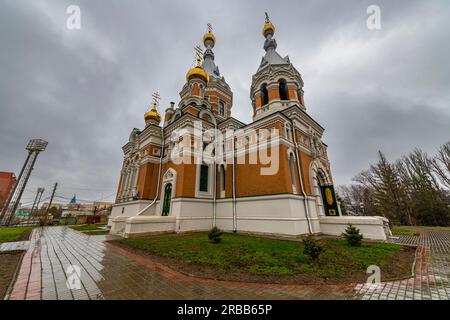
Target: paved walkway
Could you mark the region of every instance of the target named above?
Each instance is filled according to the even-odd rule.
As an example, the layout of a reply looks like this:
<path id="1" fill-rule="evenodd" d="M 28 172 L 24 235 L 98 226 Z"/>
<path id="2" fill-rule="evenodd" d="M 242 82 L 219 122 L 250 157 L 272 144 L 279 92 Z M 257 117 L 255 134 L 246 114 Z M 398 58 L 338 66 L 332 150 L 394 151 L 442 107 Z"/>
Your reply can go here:
<path id="1" fill-rule="evenodd" d="M 384 283 L 379 286 L 355 285 L 325 285 L 321 286 L 301 285 L 276 285 L 229 282 L 201 279 L 184 275 L 174 271 L 149 259 L 109 244 L 105 240 L 111 236 L 88 236 L 66 227 L 47 227 L 34 230 L 16 282 L 9 299 L 58 299 L 62 300 L 81 299 L 255 299 L 413 299 L 448 299 L 450 295 L 448 278 L 450 271 L 450 233 L 426 232 L 419 237 L 401 237 L 398 241 L 411 244 L 415 241 L 419 245 L 416 268 L 416 277 L 409 280 L 388 283 Z"/>
<path id="2" fill-rule="evenodd" d="M 450 232 L 422 231 L 419 236 L 401 236 L 392 242 L 417 246 L 414 270 L 415 276 L 409 279 L 401 281 L 386 282 L 379 285 L 359 285 L 354 289 L 358 291 L 359 298 L 366 300 L 449 300 L 450 296 Z"/>

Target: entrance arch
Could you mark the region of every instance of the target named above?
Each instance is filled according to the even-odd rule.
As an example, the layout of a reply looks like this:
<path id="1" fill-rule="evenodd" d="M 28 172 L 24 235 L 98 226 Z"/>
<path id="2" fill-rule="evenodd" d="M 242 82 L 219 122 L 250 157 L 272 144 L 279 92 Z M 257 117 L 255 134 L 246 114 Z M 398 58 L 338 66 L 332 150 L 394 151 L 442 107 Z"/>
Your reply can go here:
<path id="1" fill-rule="evenodd" d="M 172 197 L 172 183 L 167 183 L 164 190 L 163 207 L 162 212 L 162 216 L 167 216 L 170 214 L 170 210 Z"/>
<path id="2" fill-rule="evenodd" d="M 172 205 L 172 200 L 175 196 L 176 184 L 176 178 L 177 174 L 175 170 L 170 167 L 163 176 L 163 180 L 162 185 L 160 192 L 160 202 L 159 211 L 162 216 L 167 216 L 171 215 L 172 208 L 171 203 Z"/>
<path id="3" fill-rule="evenodd" d="M 314 161 L 311 166 L 310 170 L 311 184 L 313 193 L 316 199 L 316 208 L 318 215 L 323 216 L 325 215 L 325 210 L 323 200 L 322 190 L 321 186 L 325 186 L 330 184 L 330 180 L 326 172 L 322 167 L 319 161 Z"/>

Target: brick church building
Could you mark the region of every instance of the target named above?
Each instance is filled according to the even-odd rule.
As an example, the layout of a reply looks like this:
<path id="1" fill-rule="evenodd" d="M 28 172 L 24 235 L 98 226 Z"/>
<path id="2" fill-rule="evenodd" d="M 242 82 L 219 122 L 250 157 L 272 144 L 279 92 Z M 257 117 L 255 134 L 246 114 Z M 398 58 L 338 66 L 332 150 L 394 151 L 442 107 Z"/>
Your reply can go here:
<path id="1" fill-rule="evenodd" d="M 327 153 L 327 146 L 322 140 L 324 128 L 308 114 L 305 102 L 303 78 L 288 57 L 278 54 L 274 27 L 267 15 L 263 30 L 265 53 L 256 72 L 253 76 L 250 90 L 252 123 L 246 124 L 232 117 L 232 109 L 246 106 L 233 106 L 233 92 L 218 68 L 213 50 L 217 41 L 210 27 L 203 38 L 204 50 L 197 48 L 197 64 L 187 72 L 186 81 L 181 90 L 179 102 L 170 104 L 162 117 L 159 113 L 159 95 L 155 94 L 151 109 L 144 114 L 145 128 L 133 129 L 127 142 L 123 147 L 124 157 L 116 199 L 109 222 L 111 233 L 127 237 L 151 233 L 201 231 L 215 226 L 228 231 L 296 236 L 311 233 L 340 234 L 349 222 L 357 225 L 367 238 L 386 240 L 386 221 L 378 217 L 342 217 L 334 194 L 332 173 Z"/>

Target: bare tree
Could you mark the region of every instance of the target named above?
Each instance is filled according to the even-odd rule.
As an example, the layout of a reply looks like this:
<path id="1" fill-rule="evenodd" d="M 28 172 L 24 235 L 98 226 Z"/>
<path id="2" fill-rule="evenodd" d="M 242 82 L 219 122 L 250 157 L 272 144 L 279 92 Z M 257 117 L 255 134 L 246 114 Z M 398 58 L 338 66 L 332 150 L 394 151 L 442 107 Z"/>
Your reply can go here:
<path id="1" fill-rule="evenodd" d="M 431 161 L 432 169 L 435 174 L 440 180 L 445 187 L 449 190 L 450 188 L 450 141 L 441 146 L 438 151 L 438 153 Z"/>

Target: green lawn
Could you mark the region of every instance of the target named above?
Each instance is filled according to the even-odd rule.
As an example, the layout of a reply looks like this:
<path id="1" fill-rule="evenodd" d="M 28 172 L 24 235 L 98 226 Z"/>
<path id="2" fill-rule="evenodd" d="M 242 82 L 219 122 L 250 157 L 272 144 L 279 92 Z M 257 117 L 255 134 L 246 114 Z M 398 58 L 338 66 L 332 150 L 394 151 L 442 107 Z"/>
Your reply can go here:
<path id="1" fill-rule="evenodd" d="M 404 250 L 402 246 L 394 244 L 378 243 L 365 243 L 360 247 L 350 247 L 344 240 L 326 239 L 321 241 L 325 249 L 318 262 L 312 263 L 303 253 L 303 242 L 270 239 L 253 236 L 225 233 L 222 242 L 218 244 L 214 244 L 209 241 L 206 233 L 191 233 L 193 234 L 169 235 L 162 235 L 143 238 L 132 238 L 119 240 L 120 243 L 163 257 L 168 257 L 184 263 L 212 267 L 220 273 L 242 273 L 260 275 L 292 275 L 307 274 L 324 277 L 330 276 L 335 277 L 350 275 L 354 272 L 365 272 L 369 265 L 377 265 L 382 268 L 395 253 Z"/>
<path id="2" fill-rule="evenodd" d="M 82 225 L 68 226 L 73 229 L 85 233 L 83 234 L 92 235 L 102 235 L 109 234 L 109 231 L 107 231 L 99 228 L 107 225 L 105 224 L 85 224 L 87 225 Z"/>
<path id="3" fill-rule="evenodd" d="M 411 227 L 403 226 L 393 226 L 391 229 L 392 233 L 394 236 L 397 235 L 414 236 L 418 236 L 419 234 L 418 232 L 411 229 Z"/>
<path id="4" fill-rule="evenodd" d="M 24 234 L 32 229 L 31 227 L 0 227 L 0 243 L 6 242 L 10 242 L 19 241 L 20 239 Z"/>
<path id="5" fill-rule="evenodd" d="M 393 235 L 403 235 L 418 236 L 421 230 L 422 231 L 433 231 L 450 232 L 450 227 L 443 227 L 423 226 L 395 226 L 391 228 Z"/>
<path id="6" fill-rule="evenodd" d="M 100 231 L 94 230 L 90 231 L 83 231 L 84 234 L 89 235 L 105 235 L 109 234 L 109 231 L 103 230 L 98 230 Z"/>
<path id="7" fill-rule="evenodd" d="M 78 225 L 70 226 L 70 228 L 71 228 L 78 231 L 89 231 L 102 230 L 98 228 L 106 226 L 106 224 L 87 224 L 85 225 Z"/>

